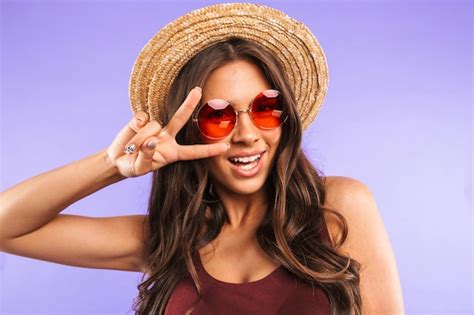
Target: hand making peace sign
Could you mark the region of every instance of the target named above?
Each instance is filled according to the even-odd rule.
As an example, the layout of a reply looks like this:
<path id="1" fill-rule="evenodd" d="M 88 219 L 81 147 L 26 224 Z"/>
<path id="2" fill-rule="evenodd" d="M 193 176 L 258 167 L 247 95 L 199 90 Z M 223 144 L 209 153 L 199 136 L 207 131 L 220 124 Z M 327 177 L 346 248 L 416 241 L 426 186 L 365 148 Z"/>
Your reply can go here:
<path id="1" fill-rule="evenodd" d="M 107 149 L 107 156 L 110 160 L 118 169 L 121 174 L 126 177 L 137 177 L 179 160 L 189 160 L 205 158 L 221 154 L 228 149 L 227 144 L 223 143 L 207 144 L 185 145 L 179 145 L 174 138 L 189 119 L 202 96 L 201 88 L 197 87 L 192 89 L 182 104 L 165 127 L 163 127 L 155 120 L 149 121 L 148 113 L 141 111 L 136 113 L 134 117 L 118 134 L 112 143 Z M 123 150 L 128 147 L 128 153 Z"/>

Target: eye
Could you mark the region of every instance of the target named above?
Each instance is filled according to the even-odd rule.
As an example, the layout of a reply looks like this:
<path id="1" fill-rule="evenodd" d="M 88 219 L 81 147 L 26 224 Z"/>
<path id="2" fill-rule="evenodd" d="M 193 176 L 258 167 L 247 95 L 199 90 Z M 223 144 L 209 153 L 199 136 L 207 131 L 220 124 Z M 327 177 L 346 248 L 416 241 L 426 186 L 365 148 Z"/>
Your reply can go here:
<path id="1" fill-rule="evenodd" d="M 265 104 L 264 104 L 257 106 L 257 107 L 256 111 L 259 112 L 272 111 L 275 107 L 271 105 Z"/>
<path id="2" fill-rule="evenodd" d="M 265 99 L 260 99 L 258 103 L 257 101 L 255 108 L 254 106 L 254 111 L 257 112 L 271 112 L 277 109 L 281 109 L 281 105 L 278 99 L 276 98 L 267 98 Z"/>
<path id="3" fill-rule="evenodd" d="M 214 110 L 213 112 L 209 113 L 208 117 L 209 116 L 211 118 L 220 118 L 225 116 L 225 112 L 221 110 Z"/>
<path id="4" fill-rule="evenodd" d="M 227 103 L 225 107 L 220 106 L 220 108 L 217 108 L 211 105 L 216 105 L 214 104 L 207 104 L 201 109 L 200 114 L 201 119 L 206 119 L 211 121 L 216 120 L 216 121 L 227 120 L 232 120 L 235 114 L 231 105 Z"/>

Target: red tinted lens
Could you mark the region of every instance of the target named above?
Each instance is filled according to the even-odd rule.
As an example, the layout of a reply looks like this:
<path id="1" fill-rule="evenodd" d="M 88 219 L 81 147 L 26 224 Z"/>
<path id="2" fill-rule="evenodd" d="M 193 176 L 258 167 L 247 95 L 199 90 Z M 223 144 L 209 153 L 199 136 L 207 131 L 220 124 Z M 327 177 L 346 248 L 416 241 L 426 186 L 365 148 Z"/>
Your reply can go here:
<path id="1" fill-rule="evenodd" d="M 281 95 L 278 91 L 274 90 L 268 90 L 261 93 L 255 98 L 251 108 L 252 114 L 252 118 L 255 124 L 259 127 L 268 129 L 275 128 L 281 125 L 283 121 L 283 104 Z"/>
<path id="2" fill-rule="evenodd" d="M 198 117 L 198 125 L 201 132 L 205 135 L 210 138 L 221 138 L 227 136 L 231 132 L 234 127 L 236 120 L 235 112 L 230 104 L 223 100 L 211 100 L 202 107 L 199 112 Z"/>

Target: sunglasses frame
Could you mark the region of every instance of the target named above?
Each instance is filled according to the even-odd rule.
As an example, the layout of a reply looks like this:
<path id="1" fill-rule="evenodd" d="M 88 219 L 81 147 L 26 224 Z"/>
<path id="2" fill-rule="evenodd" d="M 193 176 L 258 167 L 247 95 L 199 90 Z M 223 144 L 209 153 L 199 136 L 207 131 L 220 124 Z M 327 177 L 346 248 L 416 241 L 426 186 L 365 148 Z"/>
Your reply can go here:
<path id="1" fill-rule="evenodd" d="M 276 127 L 268 128 L 262 127 L 257 125 L 254 120 L 252 116 L 252 111 L 251 109 L 257 97 L 261 94 L 268 91 L 276 91 L 278 94 L 276 98 L 281 96 L 283 94 L 279 91 L 274 89 L 267 89 L 257 94 L 252 100 L 249 104 L 246 110 L 236 111 L 234 105 L 232 103 L 222 99 L 213 99 L 201 105 L 198 111 L 193 115 L 192 120 L 196 125 L 201 134 L 206 137 L 210 139 L 217 140 L 222 139 L 228 136 L 237 127 L 239 114 L 242 112 L 244 113 L 249 112 L 249 116 L 251 119 L 253 124 L 260 129 L 267 130 L 275 129 L 279 127 L 285 123 L 289 115 L 284 115 L 284 118 L 280 125 Z M 211 137 L 203 133 L 199 126 L 198 121 L 199 113 L 208 102 L 214 100 L 218 100 L 223 101 L 227 103 L 224 109 L 229 105 L 231 106 L 235 114 L 235 118 L 236 120 L 235 124 L 228 134 L 222 137 L 217 138 Z M 285 113 L 283 109 L 282 108 L 282 112 Z"/>

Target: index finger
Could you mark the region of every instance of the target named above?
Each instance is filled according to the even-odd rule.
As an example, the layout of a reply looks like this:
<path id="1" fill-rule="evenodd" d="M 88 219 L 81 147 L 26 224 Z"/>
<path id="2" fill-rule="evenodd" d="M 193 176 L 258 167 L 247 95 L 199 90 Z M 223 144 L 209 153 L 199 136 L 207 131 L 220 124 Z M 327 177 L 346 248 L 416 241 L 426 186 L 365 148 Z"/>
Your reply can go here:
<path id="1" fill-rule="evenodd" d="M 190 160 L 206 158 L 224 153 L 230 146 L 226 143 L 216 143 L 214 144 L 203 144 L 189 145 L 179 146 L 178 152 L 178 160 Z"/>
<path id="2" fill-rule="evenodd" d="M 167 132 L 173 137 L 177 135 L 180 129 L 184 126 L 191 116 L 200 99 L 202 95 L 202 89 L 199 87 L 194 87 L 190 92 L 182 104 L 175 113 L 171 119 L 166 127 Z"/>

